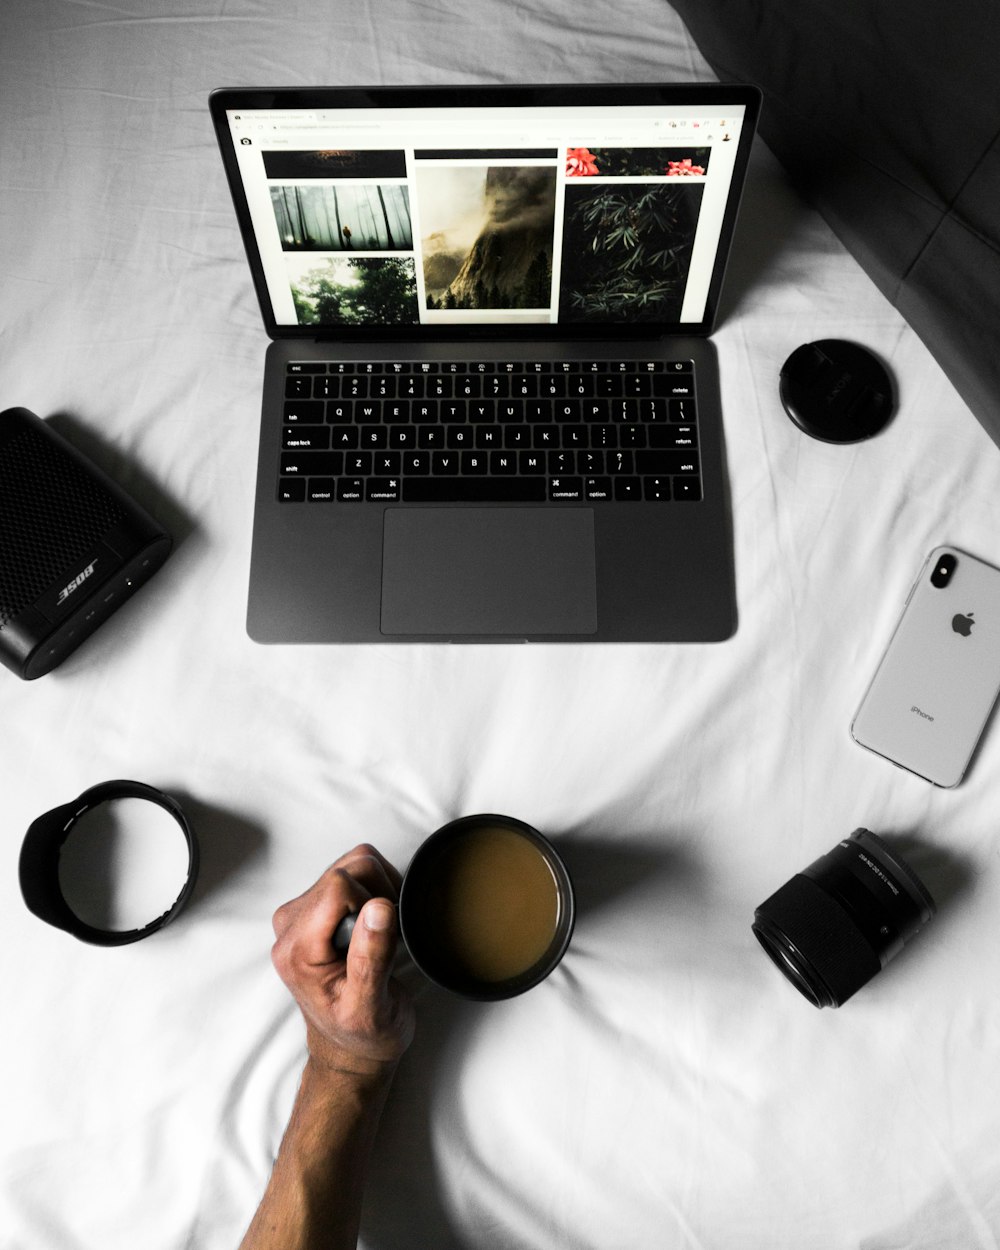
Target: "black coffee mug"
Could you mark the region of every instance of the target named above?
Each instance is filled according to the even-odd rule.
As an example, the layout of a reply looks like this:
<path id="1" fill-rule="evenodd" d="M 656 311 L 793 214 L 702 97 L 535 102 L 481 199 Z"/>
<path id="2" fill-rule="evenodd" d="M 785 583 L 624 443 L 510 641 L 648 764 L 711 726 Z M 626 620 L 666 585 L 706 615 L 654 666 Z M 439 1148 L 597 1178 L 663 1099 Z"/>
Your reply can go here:
<path id="1" fill-rule="evenodd" d="M 429 836 L 416 851 L 403 876 L 398 907 L 400 935 L 411 960 L 430 981 L 463 998 L 485 1001 L 509 999 L 537 985 L 556 968 L 568 948 L 575 921 L 575 901 L 571 878 L 561 857 L 548 839 L 523 821 L 497 814 L 479 814 L 454 820 Z M 334 938 L 335 949 L 346 951 L 355 917 L 349 916 L 339 925 Z"/>

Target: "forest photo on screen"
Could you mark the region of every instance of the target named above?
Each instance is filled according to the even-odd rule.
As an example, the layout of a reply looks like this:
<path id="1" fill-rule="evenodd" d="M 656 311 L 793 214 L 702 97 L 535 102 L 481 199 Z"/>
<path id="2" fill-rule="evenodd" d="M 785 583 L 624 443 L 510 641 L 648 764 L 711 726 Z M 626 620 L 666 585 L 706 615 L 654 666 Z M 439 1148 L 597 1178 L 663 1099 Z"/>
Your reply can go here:
<path id="1" fill-rule="evenodd" d="M 350 251 L 396 250 L 411 251 L 413 245 L 407 186 L 397 185 L 361 185 L 297 184 L 270 187 L 270 194 L 283 250 Z"/>
<path id="2" fill-rule="evenodd" d="M 288 258 L 292 295 L 299 324 L 313 325 L 370 326 L 417 324 L 419 319 L 414 261 L 409 257 L 361 257 L 320 259 Z"/>

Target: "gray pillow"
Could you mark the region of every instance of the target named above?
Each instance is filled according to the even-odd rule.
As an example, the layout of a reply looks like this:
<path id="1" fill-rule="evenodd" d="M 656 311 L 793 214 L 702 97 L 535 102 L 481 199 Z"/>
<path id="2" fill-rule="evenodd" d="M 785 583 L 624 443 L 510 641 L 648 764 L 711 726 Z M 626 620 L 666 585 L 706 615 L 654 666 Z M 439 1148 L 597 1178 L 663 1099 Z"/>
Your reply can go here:
<path id="1" fill-rule="evenodd" d="M 996 62 L 1000 39 L 1000 7 L 995 0 L 921 0 L 917 4 L 846 0 L 672 0 L 701 51 L 721 80 L 757 83 L 765 95 L 759 132 L 804 196 L 819 209 L 845 245 L 923 340 L 994 441 L 1000 441 L 1000 82 Z"/>

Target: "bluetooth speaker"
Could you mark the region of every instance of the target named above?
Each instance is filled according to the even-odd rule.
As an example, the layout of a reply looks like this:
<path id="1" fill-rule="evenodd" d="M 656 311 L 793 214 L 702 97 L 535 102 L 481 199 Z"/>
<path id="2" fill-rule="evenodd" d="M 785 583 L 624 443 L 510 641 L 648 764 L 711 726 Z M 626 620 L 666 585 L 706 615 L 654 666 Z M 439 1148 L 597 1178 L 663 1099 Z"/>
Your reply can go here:
<path id="1" fill-rule="evenodd" d="M 122 605 L 165 562 L 173 540 L 125 491 L 43 420 L 22 407 L 0 411 L 0 662 L 27 681 L 53 670 Z"/>

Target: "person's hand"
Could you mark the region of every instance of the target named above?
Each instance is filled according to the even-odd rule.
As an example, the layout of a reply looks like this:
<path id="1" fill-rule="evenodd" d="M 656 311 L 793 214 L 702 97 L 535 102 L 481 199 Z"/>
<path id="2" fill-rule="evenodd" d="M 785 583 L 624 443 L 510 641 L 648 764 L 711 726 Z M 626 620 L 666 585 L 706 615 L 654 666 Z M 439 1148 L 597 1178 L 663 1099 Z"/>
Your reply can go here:
<path id="1" fill-rule="evenodd" d="M 300 1007 L 305 1020 L 309 1053 L 292 1112 L 265 1194 L 241 1244 L 241 1250 L 289 1250 L 293 1247 L 356 1247 L 366 1175 L 380 1116 L 397 1062 L 413 1037 L 414 1015 L 410 997 L 390 973 L 397 942 L 396 908 L 401 880 L 399 873 L 372 847 L 364 843 L 337 860 L 307 892 L 277 909 L 274 916 L 273 964 Z M 348 913 L 358 913 L 346 960 L 332 946 L 336 927 Z"/>
<path id="2" fill-rule="evenodd" d="M 317 1065 L 338 1072 L 368 1077 L 392 1070 L 413 1037 L 414 1017 L 412 1002 L 404 987 L 390 975 L 398 938 L 396 908 L 401 880 L 399 872 L 373 847 L 363 843 L 337 860 L 307 892 L 277 909 L 272 920 L 276 939 L 272 952 L 273 965 L 297 1002 L 306 1021 L 310 1057 Z M 351 912 L 359 913 L 345 961 L 333 948 L 333 935 L 340 921 Z"/>

